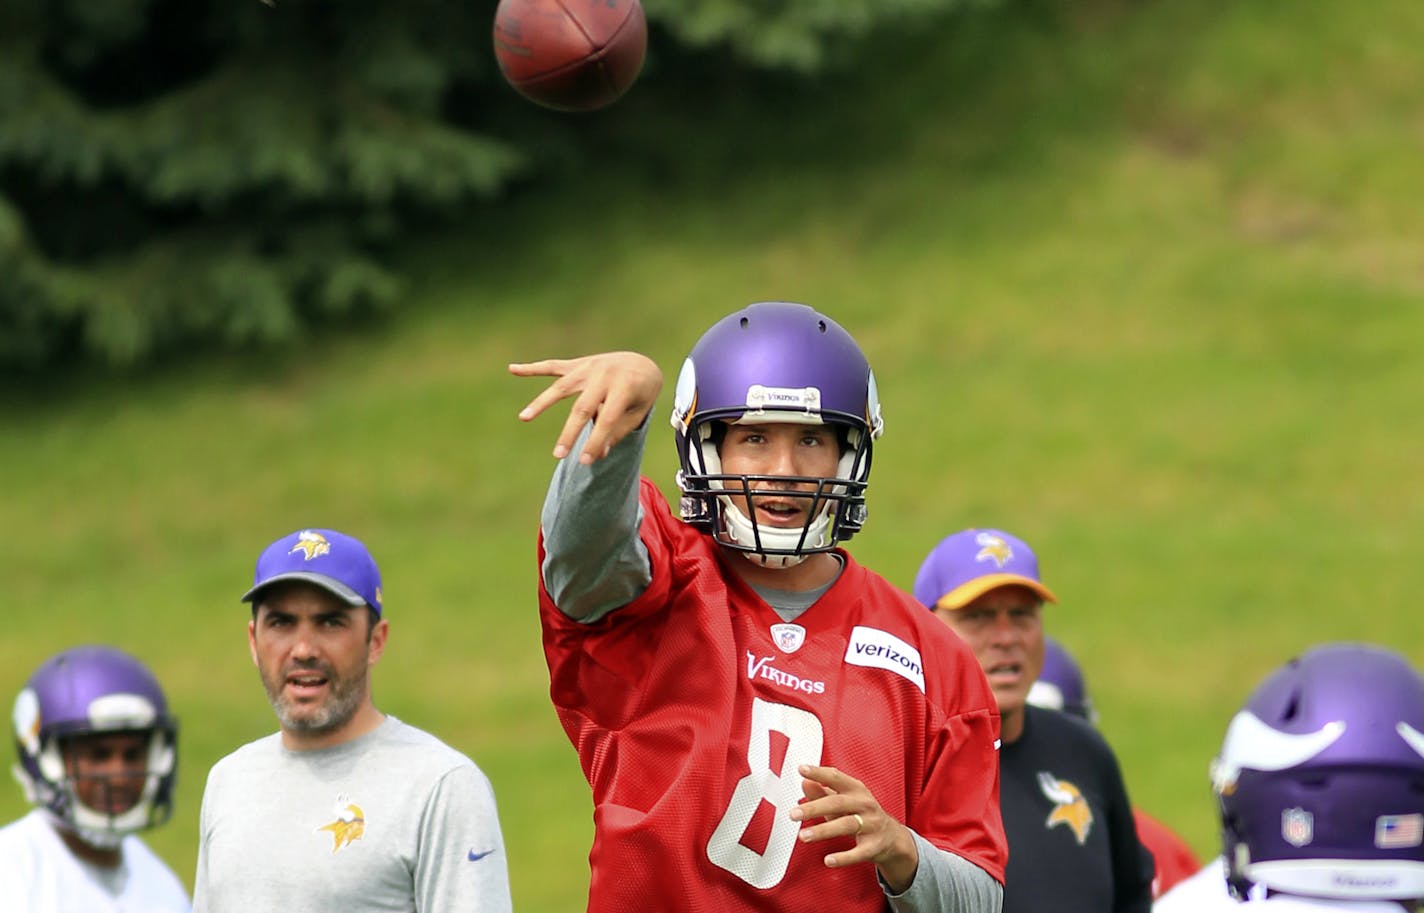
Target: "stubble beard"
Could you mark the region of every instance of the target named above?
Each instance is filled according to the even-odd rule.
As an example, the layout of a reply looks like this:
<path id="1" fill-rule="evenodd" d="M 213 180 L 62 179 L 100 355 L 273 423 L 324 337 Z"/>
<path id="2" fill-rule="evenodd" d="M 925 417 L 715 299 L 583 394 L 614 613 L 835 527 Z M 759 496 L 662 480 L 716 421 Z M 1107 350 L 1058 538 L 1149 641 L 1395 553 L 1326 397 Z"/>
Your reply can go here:
<path id="1" fill-rule="evenodd" d="M 292 702 L 283 694 L 286 673 L 282 673 L 274 682 L 264 673 L 263 682 L 270 703 L 279 720 L 281 727 L 286 731 L 309 735 L 322 734 L 338 730 L 352 719 L 361 705 L 368 676 L 367 669 L 363 666 L 358 673 L 350 677 L 337 676 L 330 668 L 320 670 L 330 682 L 330 696 L 319 706 L 302 705 Z"/>

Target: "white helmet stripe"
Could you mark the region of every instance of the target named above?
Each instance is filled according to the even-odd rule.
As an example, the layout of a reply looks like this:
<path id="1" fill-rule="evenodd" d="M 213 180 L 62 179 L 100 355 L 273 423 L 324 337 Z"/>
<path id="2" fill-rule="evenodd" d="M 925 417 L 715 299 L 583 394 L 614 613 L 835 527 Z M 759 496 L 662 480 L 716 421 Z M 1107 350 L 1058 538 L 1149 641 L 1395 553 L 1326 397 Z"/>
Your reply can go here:
<path id="1" fill-rule="evenodd" d="M 1395 728 L 1403 740 L 1420 756 L 1424 758 L 1424 734 L 1407 723 L 1399 722 Z"/>
<path id="2" fill-rule="evenodd" d="M 1248 711 L 1241 711 L 1233 719 L 1228 728 L 1220 755 L 1212 765 L 1211 777 L 1214 789 L 1219 793 L 1228 791 L 1235 783 L 1242 769 L 1274 771 L 1296 766 L 1318 755 L 1341 737 L 1346 729 L 1344 721 L 1332 721 L 1315 732 L 1303 734 L 1284 733 L 1270 726 Z"/>

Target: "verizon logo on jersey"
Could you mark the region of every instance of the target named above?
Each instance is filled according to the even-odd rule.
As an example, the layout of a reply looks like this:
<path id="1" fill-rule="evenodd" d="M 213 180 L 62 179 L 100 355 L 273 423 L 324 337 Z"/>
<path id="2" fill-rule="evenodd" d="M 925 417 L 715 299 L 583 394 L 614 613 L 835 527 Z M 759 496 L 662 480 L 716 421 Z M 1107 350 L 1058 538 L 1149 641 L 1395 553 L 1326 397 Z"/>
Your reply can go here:
<path id="1" fill-rule="evenodd" d="M 867 667 L 881 668 L 898 674 L 915 684 L 922 693 L 925 689 L 924 676 L 920 653 L 916 648 L 896 636 L 878 629 L 857 625 L 852 632 L 845 659 L 847 663 Z"/>

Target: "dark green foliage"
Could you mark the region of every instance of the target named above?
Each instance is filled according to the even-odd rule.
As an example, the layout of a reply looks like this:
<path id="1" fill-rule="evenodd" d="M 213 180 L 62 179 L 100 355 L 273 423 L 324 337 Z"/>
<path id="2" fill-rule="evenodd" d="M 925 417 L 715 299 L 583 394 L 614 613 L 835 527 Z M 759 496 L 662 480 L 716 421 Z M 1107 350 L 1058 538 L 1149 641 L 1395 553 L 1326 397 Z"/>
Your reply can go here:
<path id="1" fill-rule="evenodd" d="M 555 125 L 500 84 L 489 47 L 495 2 L 332 0 L 7 0 L 0 12 L 0 342 L 0 371 L 36 369 L 76 360 L 131 366 L 177 350 L 258 346 L 293 340 L 314 320 L 358 317 L 394 307 L 402 285 L 384 259 L 391 241 L 456 220 L 480 219 L 523 177 L 555 163 L 576 162 L 588 133 Z M 647 13 L 674 40 L 765 67 L 811 72 L 875 22 L 957 6 L 964 0 L 654 0 Z M 660 66 L 672 72 L 674 54 L 663 53 Z"/>
<path id="2" fill-rule="evenodd" d="M 522 168 L 523 158 L 509 141 L 454 124 L 444 111 L 488 77 L 486 10 L 452 3 L 406 3 L 396 13 L 376 3 L 189 3 L 178 0 L 22 0 L 7 5 L 0 64 L 0 366 L 32 367 L 76 357 L 126 365 L 191 344 L 247 345 L 289 340 L 311 318 L 365 313 L 391 306 L 401 285 L 382 262 L 381 249 L 396 234 L 494 196 Z"/>
<path id="3" fill-rule="evenodd" d="M 668 28 L 681 41 L 694 48 L 727 44 L 743 59 L 764 66 L 783 67 L 802 72 L 814 72 L 824 67 L 831 58 L 876 26 L 887 23 L 917 20 L 958 7 L 988 5 L 989 0 L 774 0 L 644 0 L 649 15 L 664 21 Z"/>

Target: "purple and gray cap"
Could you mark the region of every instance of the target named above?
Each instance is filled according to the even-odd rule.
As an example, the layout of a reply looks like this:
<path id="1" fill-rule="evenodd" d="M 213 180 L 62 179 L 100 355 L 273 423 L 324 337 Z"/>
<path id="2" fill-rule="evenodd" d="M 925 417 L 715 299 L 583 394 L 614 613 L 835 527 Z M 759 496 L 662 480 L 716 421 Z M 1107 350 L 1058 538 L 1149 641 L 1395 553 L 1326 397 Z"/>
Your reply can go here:
<path id="1" fill-rule="evenodd" d="M 985 593 L 1002 586 L 1017 585 L 1027 587 L 1044 600 L 1057 603 L 1057 598 L 1041 581 L 1036 555 L 1023 541 L 1001 530 L 971 527 L 946 537 L 933 548 L 920 567 L 914 585 L 914 596 L 929 609 L 961 609 Z"/>
<path id="2" fill-rule="evenodd" d="M 242 596 L 242 601 L 255 603 L 264 589 L 273 584 L 284 581 L 304 581 L 325 589 L 352 606 L 369 606 L 380 616 L 383 610 L 380 572 L 368 549 L 354 537 L 329 529 L 308 528 L 286 535 L 267 546 L 256 561 L 253 586 Z"/>

